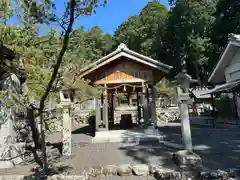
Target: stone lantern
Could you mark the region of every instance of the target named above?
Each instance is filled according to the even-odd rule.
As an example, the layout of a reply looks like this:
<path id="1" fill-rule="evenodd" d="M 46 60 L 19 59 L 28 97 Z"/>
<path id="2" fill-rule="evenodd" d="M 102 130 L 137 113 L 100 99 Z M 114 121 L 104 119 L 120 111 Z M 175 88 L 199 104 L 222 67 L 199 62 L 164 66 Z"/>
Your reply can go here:
<path id="1" fill-rule="evenodd" d="M 178 84 L 177 89 L 177 96 L 179 107 L 181 123 L 182 136 L 185 150 L 192 151 L 192 143 L 190 126 L 188 110 L 188 104 L 191 104 L 191 99 L 189 95 L 189 87 L 191 82 L 194 82 L 194 80 L 192 80 L 191 76 L 184 72 L 185 71 L 181 72 L 175 77 L 177 81 Z"/>
<path id="2" fill-rule="evenodd" d="M 173 158 L 176 164 L 180 166 L 181 167 L 191 167 L 193 166 L 200 167 L 202 162 L 200 156 L 194 153 L 193 152 L 190 123 L 189 119 L 188 106 L 190 104 L 192 104 L 189 94 L 189 88 L 191 83 L 197 82 L 197 80 L 193 80 L 191 76 L 187 74 L 186 68 L 185 65 L 186 63 L 184 59 L 182 61 L 182 70 L 175 78 L 177 82 L 178 86 L 177 87 L 177 96 L 179 107 L 181 124 L 182 136 L 184 146 L 184 150 L 179 151 L 175 153 L 174 152 Z"/>
<path id="3" fill-rule="evenodd" d="M 64 103 L 72 103 L 74 100 L 74 90 L 70 89 L 67 89 L 60 91 L 60 101 Z"/>
<path id="4" fill-rule="evenodd" d="M 70 156 L 71 154 L 71 131 L 72 121 L 70 115 L 70 109 L 74 100 L 74 91 L 72 90 L 64 90 L 60 91 L 60 105 L 63 111 L 62 124 L 62 139 L 63 147 L 62 154 L 65 156 Z"/>

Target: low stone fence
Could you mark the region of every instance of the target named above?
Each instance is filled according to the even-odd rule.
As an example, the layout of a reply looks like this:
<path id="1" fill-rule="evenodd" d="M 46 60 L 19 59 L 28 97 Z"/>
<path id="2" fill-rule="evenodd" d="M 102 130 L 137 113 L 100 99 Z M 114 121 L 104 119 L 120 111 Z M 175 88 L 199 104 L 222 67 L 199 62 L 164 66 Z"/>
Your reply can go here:
<path id="1" fill-rule="evenodd" d="M 178 120 L 180 115 L 178 107 L 169 107 L 165 108 L 156 108 L 157 120 L 160 121 L 161 121 L 167 124 L 169 122 Z"/>
<path id="2" fill-rule="evenodd" d="M 144 176 L 142 177 L 152 176 L 158 180 L 191 180 L 189 179 L 196 180 L 236 180 L 240 179 L 240 169 L 230 169 L 226 171 L 220 170 L 205 172 L 207 171 L 201 171 L 197 172 L 194 176 L 188 175 L 190 174 L 183 171 L 169 170 L 164 169 L 160 166 L 154 165 L 139 164 L 131 166 L 130 164 L 123 164 L 118 166 L 113 165 L 99 166 L 94 166 L 90 168 L 86 171 L 79 175 L 66 175 L 62 174 L 49 176 L 44 178 L 44 177 L 39 175 L 35 176 L 33 175 L 29 176 L 13 175 L 0 176 L 0 180 L 40 180 L 44 179 L 49 180 L 76 180 L 105 179 L 110 176 Z"/>

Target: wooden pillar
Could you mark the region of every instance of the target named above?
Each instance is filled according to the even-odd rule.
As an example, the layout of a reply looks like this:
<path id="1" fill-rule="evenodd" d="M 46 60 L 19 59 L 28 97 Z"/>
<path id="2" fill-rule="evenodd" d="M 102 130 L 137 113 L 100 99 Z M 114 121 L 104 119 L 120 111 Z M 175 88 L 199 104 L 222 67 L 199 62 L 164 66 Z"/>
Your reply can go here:
<path id="1" fill-rule="evenodd" d="M 149 89 L 150 88 L 146 87 L 146 93 L 147 103 L 149 103 Z"/>
<path id="2" fill-rule="evenodd" d="M 115 110 L 114 101 L 115 96 L 114 98 L 114 92 L 111 92 L 111 111 L 110 109 L 111 117 L 111 127 L 108 128 L 113 128 L 114 126 L 114 108 Z"/>
<path id="3" fill-rule="evenodd" d="M 213 94 L 211 94 L 211 101 L 213 110 L 212 111 L 213 120 L 212 121 L 212 126 L 215 127 L 216 111 L 215 110 L 215 102 Z"/>
<path id="4" fill-rule="evenodd" d="M 151 111 L 150 98 L 150 94 L 149 90 L 150 90 L 148 86 L 147 84 L 146 90 L 146 94 L 147 108 L 147 117 L 149 121 L 151 118 Z"/>
<path id="5" fill-rule="evenodd" d="M 234 118 L 236 118 L 236 125 L 239 125 L 238 109 L 237 99 L 237 95 L 236 92 L 232 91 L 233 95 L 234 110 L 235 111 L 234 114 L 235 114 Z"/>
<path id="6" fill-rule="evenodd" d="M 99 126 L 101 123 L 101 107 L 99 106 L 101 106 L 98 98 L 96 96 L 95 99 L 95 127 L 97 132 L 99 130 Z"/>
<path id="7" fill-rule="evenodd" d="M 103 123 L 103 108 L 104 100 L 103 91 L 101 94 L 100 104 L 99 102 L 100 106 L 100 120 L 101 122 L 100 124 L 102 127 Z"/>
<path id="8" fill-rule="evenodd" d="M 107 131 L 108 129 L 108 95 L 107 90 L 107 86 L 105 83 L 104 87 L 103 102 L 103 123 L 106 129 Z"/>
<path id="9" fill-rule="evenodd" d="M 151 116 L 152 122 L 156 128 L 157 126 L 157 122 L 156 107 L 156 90 L 155 86 L 152 85 L 152 108 L 151 113 L 152 111 Z"/>
<path id="10" fill-rule="evenodd" d="M 136 94 L 137 98 L 137 104 L 138 118 L 138 122 L 140 125 L 141 115 L 141 111 L 139 99 L 139 93 L 137 90 Z"/>
<path id="11" fill-rule="evenodd" d="M 148 123 L 149 119 L 148 106 L 148 104 L 146 96 L 146 88 L 144 83 L 142 83 L 142 101 L 143 113 L 143 117 L 144 125 L 147 126 L 149 122 Z"/>
<path id="12" fill-rule="evenodd" d="M 131 105 L 130 100 L 130 93 L 127 93 L 127 97 L 128 105 L 130 106 Z"/>

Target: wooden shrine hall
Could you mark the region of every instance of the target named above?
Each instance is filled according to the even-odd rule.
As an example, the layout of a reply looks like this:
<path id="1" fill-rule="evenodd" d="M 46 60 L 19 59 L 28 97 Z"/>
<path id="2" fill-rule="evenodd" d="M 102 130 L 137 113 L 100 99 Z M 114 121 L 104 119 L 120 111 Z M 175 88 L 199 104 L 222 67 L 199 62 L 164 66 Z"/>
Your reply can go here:
<path id="1" fill-rule="evenodd" d="M 80 73 L 81 78 L 90 80 L 94 84 L 102 86 L 103 90 L 101 98 L 95 98 L 96 131 L 106 131 L 114 129 L 128 129 L 138 125 L 142 125 L 146 127 L 149 124 L 156 125 L 156 105 L 155 101 L 156 95 L 155 85 L 172 69 L 172 67 L 128 49 L 125 44 L 120 44 L 116 50 L 109 54 L 103 57 L 97 61 L 82 69 Z M 125 106 L 122 102 L 125 101 Z"/>

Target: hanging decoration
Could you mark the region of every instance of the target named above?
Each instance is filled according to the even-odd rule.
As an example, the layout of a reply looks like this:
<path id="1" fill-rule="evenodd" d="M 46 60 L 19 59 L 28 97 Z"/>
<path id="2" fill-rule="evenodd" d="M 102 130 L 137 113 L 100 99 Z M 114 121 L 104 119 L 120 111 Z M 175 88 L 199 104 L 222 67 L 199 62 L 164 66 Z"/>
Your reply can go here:
<path id="1" fill-rule="evenodd" d="M 135 92 L 135 86 L 133 86 L 133 92 Z"/>
<path id="2" fill-rule="evenodd" d="M 126 85 L 124 83 L 124 86 L 123 91 L 126 92 Z"/>
<path id="3" fill-rule="evenodd" d="M 136 88 L 139 88 L 137 87 L 141 88 L 144 86 L 141 85 L 137 86 L 137 85 L 123 84 L 117 86 L 106 88 L 108 87 L 104 87 L 105 90 L 115 90 L 116 95 L 118 92 L 118 90 L 117 89 L 123 86 L 123 91 L 126 92 L 127 90 L 126 91 L 126 86 L 131 87 L 133 88 L 133 92 L 135 92 Z M 148 88 L 149 87 L 148 84 L 144 85 Z"/>

